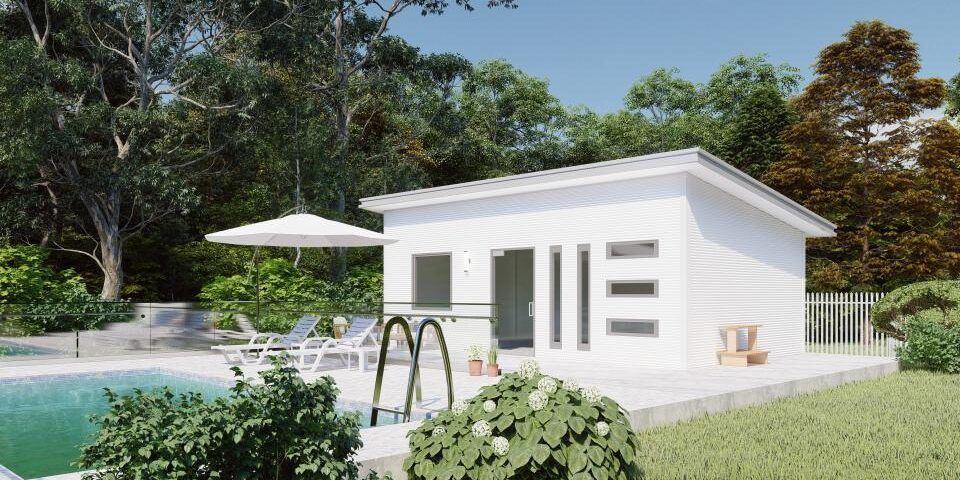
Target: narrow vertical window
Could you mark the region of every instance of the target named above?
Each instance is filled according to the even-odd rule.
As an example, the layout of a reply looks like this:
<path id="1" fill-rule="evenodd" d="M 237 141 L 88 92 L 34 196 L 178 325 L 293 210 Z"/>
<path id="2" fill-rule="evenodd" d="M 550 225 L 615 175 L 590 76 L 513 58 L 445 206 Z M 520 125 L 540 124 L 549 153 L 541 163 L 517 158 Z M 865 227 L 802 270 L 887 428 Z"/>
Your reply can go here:
<path id="1" fill-rule="evenodd" d="M 578 313 L 579 317 L 578 326 L 578 348 L 582 350 L 589 350 L 590 342 L 590 293 L 589 289 L 590 281 L 589 269 L 590 265 L 590 251 L 589 244 L 580 244 L 578 248 Z"/>
<path id="2" fill-rule="evenodd" d="M 550 290 L 551 294 L 551 312 L 550 335 L 552 348 L 561 348 L 561 323 L 562 319 L 561 298 L 561 281 L 562 277 L 561 270 L 561 246 L 553 246 L 550 250 L 551 286 Z"/>

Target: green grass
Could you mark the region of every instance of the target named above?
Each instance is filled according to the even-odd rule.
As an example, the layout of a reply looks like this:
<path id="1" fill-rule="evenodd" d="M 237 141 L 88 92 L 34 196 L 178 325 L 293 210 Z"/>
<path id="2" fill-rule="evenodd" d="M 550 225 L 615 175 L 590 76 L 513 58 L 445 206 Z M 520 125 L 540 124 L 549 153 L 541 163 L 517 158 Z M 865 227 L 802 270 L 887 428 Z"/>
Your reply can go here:
<path id="1" fill-rule="evenodd" d="M 711 416 L 685 423 L 641 432 L 641 463 L 650 479 L 815 479 L 828 478 L 857 479 L 960 479 L 960 376 L 909 371 L 876 380 L 860 382 L 764 405 Z"/>

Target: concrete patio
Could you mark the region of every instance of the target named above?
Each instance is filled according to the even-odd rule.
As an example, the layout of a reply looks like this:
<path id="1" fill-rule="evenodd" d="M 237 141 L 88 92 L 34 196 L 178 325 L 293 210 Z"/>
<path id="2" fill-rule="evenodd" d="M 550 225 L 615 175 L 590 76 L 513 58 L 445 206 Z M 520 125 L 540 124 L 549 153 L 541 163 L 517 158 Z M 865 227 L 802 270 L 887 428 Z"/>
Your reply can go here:
<path id="1" fill-rule="evenodd" d="M 634 428 L 641 429 L 692 419 L 703 415 L 762 403 L 776 399 L 815 391 L 849 382 L 876 378 L 896 372 L 898 368 L 896 360 L 878 357 L 816 354 L 803 354 L 772 359 L 769 364 L 742 368 L 713 366 L 682 371 L 637 369 L 626 371 L 595 369 L 583 364 L 541 363 L 541 371 L 564 379 L 572 378 L 587 386 L 596 386 L 606 395 L 618 401 L 629 412 Z M 0 366 L 0 383 L 7 379 L 40 375 L 96 372 L 158 368 L 190 375 L 227 380 L 234 376 L 221 356 L 204 354 L 187 356 L 95 359 L 73 361 L 13 362 Z M 406 432 L 415 427 L 417 422 L 366 429 L 362 431 L 364 445 L 357 458 L 365 467 L 398 474 L 402 460 L 407 454 Z M 324 372 L 302 374 L 309 381 L 323 375 L 332 375 L 341 391 L 341 399 L 369 403 L 376 373 L 345 369 L 339 362 L 331 361 Z M 445 391 L 442 370 L 426 366 L 422 372 L 424 401 L 416 407 L 422 412 L 446 409 Z M 382 405 L 400 406 L 405 394 L 407 369 L 405 365 L 389 364 L 386 371 Z M 495 380 L 487 377 L 471 377 L 462 371 L 453 371 L 455 398 L 467 398 Z M 500 363 L 506 371 L 516 368 L 524 358 L 502 355 Z M 244 373 L 250 377 L 267 366 L 243 366 Z"/>

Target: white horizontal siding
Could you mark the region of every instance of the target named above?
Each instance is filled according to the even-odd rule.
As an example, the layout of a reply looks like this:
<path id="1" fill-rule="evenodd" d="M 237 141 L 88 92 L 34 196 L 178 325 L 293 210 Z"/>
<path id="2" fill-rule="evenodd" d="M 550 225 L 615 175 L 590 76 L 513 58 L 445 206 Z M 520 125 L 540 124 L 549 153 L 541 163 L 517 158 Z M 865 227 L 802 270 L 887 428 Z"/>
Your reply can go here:
<path id="1" fill-rule="evenodd" d="M 687 344 L 689 367 L 717 364 L 717 351 L 725 347 L 720 325 L 739 323 L 758 323 L 764 325 L 759 331 L 759 348 L 771 350 L 771 357 L 803 352 L 805 240 L 802 232 L 692 176 L 688 176 L 686 184 L 688 244 L 687 283 L 689 337 Z"/>
<path id="2" fill-rule="evenodd" d="M 685 365 L 684 283 L 685 268 L 683 173 L 650 178 L 631 180 L 388 211 L 384 216 L 384 232 L 401 240 L 384 248 L 385 300 L 411 302 L 411 255 L 422 253 L 453 252 L 452 302 L 491 302 L 491 249 L 534 248 L 535 272 L 535 350 L 538 358 L 581 361 L 626 368 L 633 367 L 681 368 Z M 577 314 L 577 244 L 591 245 L 591 282 L 592 306 L 590 351 L 579 351 L 576 344 Z M 562 246 L 563 278 L 562 349 L 549 347 L 549 250 L 556 245 Z M 444 327 L 452 356 L 460 361 L 466 346 L 490 337 L 487 322 L 466 320 Z M 606 317 L 660 319 L 660 338 L 606 336 Z M 659 279 L 658 298 L 606 298 L 606 279 Z M 606 260 L 607 241 L 660 240 L 660 258 Z M 463 254 L 468 251 L 472 262 L 469 273 L 462 270 Z"/>

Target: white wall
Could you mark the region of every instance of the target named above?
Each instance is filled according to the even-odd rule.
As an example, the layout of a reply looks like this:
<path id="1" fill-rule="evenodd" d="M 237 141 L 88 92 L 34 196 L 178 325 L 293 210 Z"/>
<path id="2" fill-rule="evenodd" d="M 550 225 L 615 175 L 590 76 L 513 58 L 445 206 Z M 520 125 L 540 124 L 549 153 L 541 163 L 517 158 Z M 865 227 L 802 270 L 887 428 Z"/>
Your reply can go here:
<path id="1" fill-rule="evenodd" d="M 689 367 L 717 364 L 717 351 L 725 347 L 719 327 L 724 324 L 745 323 L 762 323 L 758 338 L 759 348 L 771 350 L 771 357 L 803 352 L 805 241 L 802 233 L 761 211 L 692 176 L 687 176 L 686 186 L 688 245 L 688 265 L 687 282 L 689 337 L 687 346 Z"/>
<path id="2" fill-rule="evenodd" d="M 686 365 L 684 264 L 687 244 L 684 240 L 686 202 L 683 197 L 685 173 L 654 177 L 389 211 L 384 214 L 384 234 L 401 239 L 384 249 L 385 301 L 411 302 L 411 255 L 423 253 L 453 252 L 452 302 L 491 303 L 491 249 L 534 248 L 535 276 L 535 351 L 538 358 L 571 361 L 582 361 L 622 368 L 639 367 L 682 368 Z M 578 350 L 576 343 L 577 315 L 577 244 L 591 244 L 591 284 L 592 304 L 590 352 Z M 562 247 L 563 277 L 562 349 L 549 347 L 549 251 L 555 244 Z M 484 321 L 465 320 L 443 326 L 454 361 L 462 360 L 465 347 L 489 339 L 490 326 Z M 651 318 L 660 320 L 659 338 L 618 336 L 609 338 L 606 334 L 606 317 Z M 606 279 L 659 279 L 659 297 L 606 299 Z M 657 239 L 660 243 L 660 258 L 606 260 L 606 242 Z M 460 308 L 456 314 L 485 314 L 485 307 Z M 469 273 L 462 270 L 464 251 L 468 252 L 472 262 Z"/>

